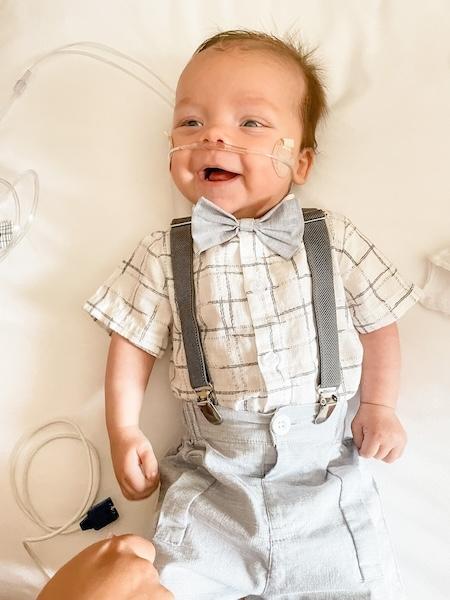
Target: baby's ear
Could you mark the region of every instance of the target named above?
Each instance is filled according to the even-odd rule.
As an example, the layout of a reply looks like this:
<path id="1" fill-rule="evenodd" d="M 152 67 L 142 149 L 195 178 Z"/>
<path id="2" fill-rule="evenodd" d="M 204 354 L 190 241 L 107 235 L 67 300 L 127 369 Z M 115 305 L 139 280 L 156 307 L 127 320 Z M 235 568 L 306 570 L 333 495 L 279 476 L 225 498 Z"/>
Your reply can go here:
<path id="1" fill-rule="evenodd" d="M 314 161 L 315 155 L 314 150 L 308 147 L 301 150 L 299 155 L 294 165 L 293 182 L 300 185 L 305 183 L 308 177 L 309 173 Z"/>

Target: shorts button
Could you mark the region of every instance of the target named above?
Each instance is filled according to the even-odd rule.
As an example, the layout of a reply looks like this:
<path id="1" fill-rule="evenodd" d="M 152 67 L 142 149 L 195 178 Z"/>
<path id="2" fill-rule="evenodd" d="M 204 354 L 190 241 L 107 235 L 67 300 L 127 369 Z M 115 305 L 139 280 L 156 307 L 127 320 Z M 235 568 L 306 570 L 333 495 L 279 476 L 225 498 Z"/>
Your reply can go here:
<path id="1" fill-rule="evenodd" d="M 279 435 L 283 435 L 288 433 L 291 426 L 291 422 L 288 416 L 283 415 L 279 415 L 274 417 L 271 422 L 270 427 L 273 433 Z"/>

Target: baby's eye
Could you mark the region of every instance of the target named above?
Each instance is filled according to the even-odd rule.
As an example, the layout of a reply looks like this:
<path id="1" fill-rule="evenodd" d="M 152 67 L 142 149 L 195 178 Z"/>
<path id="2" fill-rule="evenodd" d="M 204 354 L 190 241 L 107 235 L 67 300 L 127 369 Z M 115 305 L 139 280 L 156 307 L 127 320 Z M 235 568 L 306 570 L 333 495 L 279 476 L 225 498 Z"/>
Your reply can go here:
<path id="1" fill-rule="evenodd" d="M 249 119 L 247 120 L 245 120 L 243 124 L 244 124 L 245 127 L 247 123 L 253 124 L 257 124 L 255 125 L 250 125 L 250 127 L 255 127 L 253 126 L 260 127 L 265 127 L 261 123 L 255 120 Z"/>
<path id="2" fill-rule="evenodd" d="M 189 120 L 184 121 L 180 123 L 180 126 L 186 126 L 190 127 L 192 123 L 201 123 L 198 121 L 193 119 L 189 119 Z"/>

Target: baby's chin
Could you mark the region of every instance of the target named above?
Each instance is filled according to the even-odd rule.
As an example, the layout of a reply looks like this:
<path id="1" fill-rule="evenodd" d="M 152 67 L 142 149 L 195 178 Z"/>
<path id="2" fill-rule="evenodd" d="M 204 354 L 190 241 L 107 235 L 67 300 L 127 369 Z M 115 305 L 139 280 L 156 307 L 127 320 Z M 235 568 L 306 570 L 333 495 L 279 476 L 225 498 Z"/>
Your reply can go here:
<path id="1" fill-rule="evenodd" d="M 229 198 L 215 194 L 209 194 L 203 193 L 196 198 L 193 204 L 196 204 L 202 197 L 205 198 L 228 213 L 233 214 L 237 211 L 241 211 L 249 206 L 253 202 L 249 202 L 241 197 L 237 199 L 235 198 Z"/>
<path id="2" fill-rule="evenodd" d="M 195 204 L 202 198 L 206 199 L 226 212 L 232 214 L 234 213 L 234 210 L 238 210 L 238 207 L 235 209 L 232 202 L 219 198 L 214 198 L 204 194 L 200 196 L 195 200 L 191 200 L 192 203 Z"/>
<path id="3" fill-rule="evenodd" d="M 205 198 L 226 212 L 233 215 L 236 219 L 249 218 L 254 218 L 261 216 L 271 208 L 266 206 L 267 201 L 263 199 L 257 200 L 248 199 L 243 202 L 242 198 L 236 199 L 232 199 L 220 197 L 210 197 L 204 194 L 192 203 L 196 204 L 201 197 Z M 275 205 L 278 202 L 274 202 Z"/>

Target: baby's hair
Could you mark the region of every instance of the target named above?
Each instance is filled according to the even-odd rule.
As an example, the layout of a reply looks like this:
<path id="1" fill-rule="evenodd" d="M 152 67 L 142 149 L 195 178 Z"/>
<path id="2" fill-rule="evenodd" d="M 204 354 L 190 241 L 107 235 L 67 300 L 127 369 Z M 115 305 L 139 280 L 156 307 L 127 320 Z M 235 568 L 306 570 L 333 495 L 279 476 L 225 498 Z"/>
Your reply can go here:
<path id="1" fill-rule="evenodd" d="M 287 34 L 283 40 L 272 34 L 258 31 L 244 29 L 221 31 L 206 40 L 194 51 L 194 56 L 213 46 L 238 46 L 247 48 L 254 43 L 258 47 L 271 51 L 279 56 L 295 62 L 300 68 L 304 76 L 306 89 L 304 96 L 299 106 L 299 114 L 303 127 L 303 133 L 302 148 L 311 147 L 316 153 L 317 143 L 315 135 L 317 125 L 319 121 L 326 116 L 328 110 L 324 83 L 321 76 L 322 68 L 310 57 L 316 49 L 306 51 L 299 41 L 295 38 L 295 34 Z"/>

